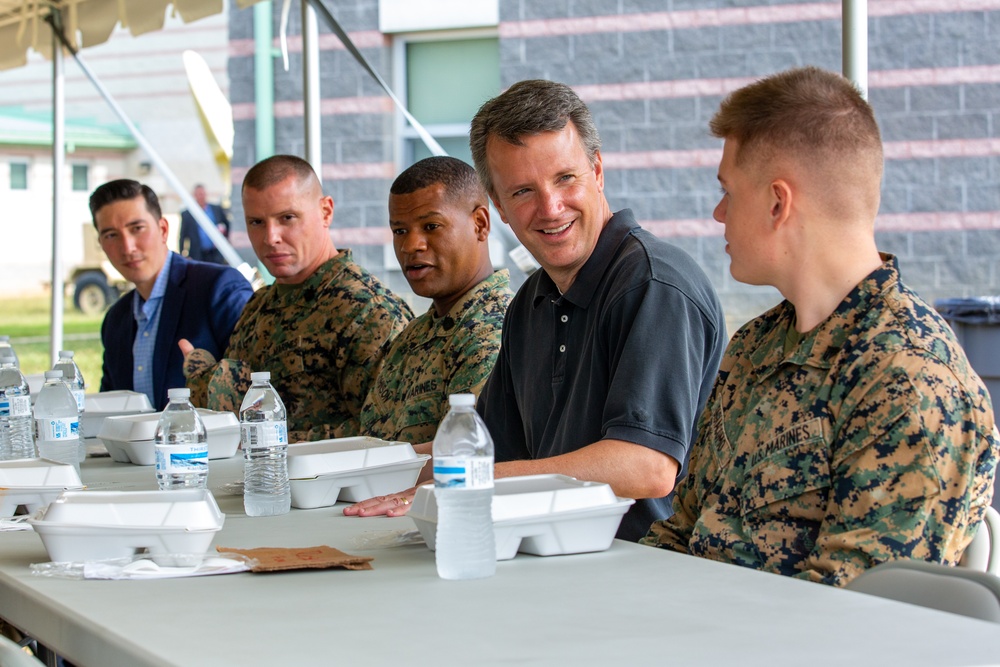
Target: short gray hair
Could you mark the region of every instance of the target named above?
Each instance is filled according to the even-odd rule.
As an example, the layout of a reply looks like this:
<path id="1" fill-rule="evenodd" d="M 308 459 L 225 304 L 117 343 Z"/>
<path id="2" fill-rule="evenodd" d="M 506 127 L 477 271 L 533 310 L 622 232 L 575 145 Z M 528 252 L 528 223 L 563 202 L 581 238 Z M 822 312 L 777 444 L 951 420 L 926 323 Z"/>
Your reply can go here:
<path id="1" fill-rule="evenodd" d="M 483 104 L 471 122 L 470 147 L 476 170 L 485 189 L 491 197 L 497 197 L 488 167 L 486 150 L 489 137 L 495 137 L 512 145 L 523 146 L 522 137 L 550 131 L 561 131 L 571 120 L 579 135 L 584 149 L 592 165 L 602 144 L 589 109 L 568 85 L 546 80 L 526 80 L 517 83 L 501 94 Z"/>

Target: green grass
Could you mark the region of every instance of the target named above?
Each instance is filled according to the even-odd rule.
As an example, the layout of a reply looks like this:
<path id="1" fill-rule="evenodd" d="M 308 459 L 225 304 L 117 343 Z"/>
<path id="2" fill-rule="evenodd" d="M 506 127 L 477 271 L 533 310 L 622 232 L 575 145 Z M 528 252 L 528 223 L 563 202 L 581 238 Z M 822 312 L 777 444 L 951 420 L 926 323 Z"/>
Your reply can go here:
<path id="1" fill-rule="evenodd" d="M 53 357 L 59 350 L 49 351 L 49 338 L 51 329 L 50 302 L 47 296 L 0 299 L 0 335 L 9 335 L 20 362 L 22 372 L 27 375 L 40 374 L 52 367 Z M 100 338 L 100 328 L 104 315 L 87 316 L 75 310 L 68 298 L 63 317 L 63 349 L 72 350 L 86 382 L 88 392 L 95 392 L 99 389 L 102 373 L 103 347 Z"/>

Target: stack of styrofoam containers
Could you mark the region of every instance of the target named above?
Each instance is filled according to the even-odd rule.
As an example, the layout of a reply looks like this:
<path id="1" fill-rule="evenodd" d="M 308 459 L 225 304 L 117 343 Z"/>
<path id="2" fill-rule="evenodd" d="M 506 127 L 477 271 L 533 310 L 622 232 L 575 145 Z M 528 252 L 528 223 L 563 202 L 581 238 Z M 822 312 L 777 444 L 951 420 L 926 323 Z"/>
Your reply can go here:
<path id="1" fill-rule="evenodd" d="M 116 390 L 107 392 L 87 394 L 85 398 L 85 409 L 81 419 L 81 430 L 83 438 L 96 438 L 105 419 L 112 416 L 120 416 L 154 412 L 148 397 L 144 393 L 125 390 Z"/>
<path id="2" fill-rule="evenodd" d="M 37 458 L 6 461 L 0 462 L 0 517 L 13 517 L 19 506 L 24 506 L 28 512 L 33 512 L 47 505 L 65 491 L 82 489 L 83 485 L 74 466 L 44 459 Z"/>
<path id="3" fill-rule="evenodd" d="M 409 443 L 386 441 L 369 437 L 352 437 L 289 445 L 288 450 L 288 469 L 291 491 L 291 506 L 298 508 L 313 508 L 333 505 L 339 501 L 356 502 L 376 496 L 402 491 L 414 485 L 423 466 L 430 459 L 430 455 L 417 455 Z"/>
<path id="4" fill-rule="evenodd" d="M 577 480 L 568 476 L 552 474 L 504 478 L 495 480 L 492 512 L 498 561 L 511 559 L 519 552 L 543 556 L 603 551 L 610 546 L 624 515 L 635 500 L 616 497 L 609 484 Z M 437 508 L 432 484 L 418 487 L 409 515 L 431 549 L 435 548 Z"/>
<path id="5" fill-rule="evenodd" d="M 161 412 L 150 413 L 109 417 L 105 419 L 99 432 L 99 437 L 114 461 L 142 465 L 155 465 L 154 435 Z M 229 458 L 235 455 L 239 447 L 240 437 L 240 425 L 234 413 L 197 409 L 206 428 L 209 459 L 218 459 Z"/>
<path id="6" fill-rule="evenodd" d="M 181 555 L 188 558 L 207 552 L 216 533 L 222 529 L 224 517 L 211 493 L 203 488 L 165 491 L 66 491 L 28 521 L 39 535 L 53 562 L 80 562 L 124 558 L 146 551 L 154 556 Z"/>

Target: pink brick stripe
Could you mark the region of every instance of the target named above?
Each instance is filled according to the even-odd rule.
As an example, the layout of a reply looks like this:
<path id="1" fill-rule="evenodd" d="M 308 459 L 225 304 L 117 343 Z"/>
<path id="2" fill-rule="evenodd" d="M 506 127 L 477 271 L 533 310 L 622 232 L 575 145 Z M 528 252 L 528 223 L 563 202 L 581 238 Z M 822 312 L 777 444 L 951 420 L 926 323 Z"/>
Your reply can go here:
<path id="1" fill-rule="evenodd" d="M 899 232 L 989 230 L 1000 229 L 1000 211 L 958 213 L 944 212 L 891 214 L 877 216 L 875 228 L 877 232 L 897 231 Z M 723 236 L 725 226 L 713 220 L 695 219 L 677 219 L 675 220 L 648 220 L 640 221 L 640 225 L 655 235 L 662 238 L 681 237 L 714 237 Z"/>
<path id="2" fill-rule="evenodd" d="M 719 9 L 670 11 L 559 19 L 547 19 L 504 22 L 499 25 L 500 38 L 532 38 L 565 35 L 687 29 L 703 27 L 784 23 L 841 19 L 841 2 L 826 2 Z M 988 11 L 1000 9 L 1000 0 L 870 0 L 868 4 L 869 16 L 874 17 L 952 12 Z"/>
<path id="3" fill-rule="evenodd" d="M 326 164 L 322 165 L 322 180 L 354 180 L 377 179 L 390 179 L 396 176 L 396 167 L 391 161 L 382 163 L 354 163 Z M 241 186 L 249 167 L 234 167 L 231 172 L 231 182 L 237 189 Z"/>
<path id="4" fill-rule="evenodd" d="M 883 145 L 885 158 L 891 160 L 1000 156 L 1000 138 L 910 141 L 887 142 Z M 603 162 L 606 167 L 614 169 L 674 169 L 716 167 L 721 159 L 721 149 L 703 149 L 699 150 L 675 150 L 603 153 Z"/>
<path id="5" fill-rule="evenodd" d="M 320 101 L 320 115 L 367 114 L 380 114 L 391 113 L 394 107 L 390 98 L 384 97 L 355 97 L 333 98 L 324 99 Z M 304 103 L 300 100 L 274 102 L 273 113 L 276 118 L 300 117 L 304 115 Z M 233 120 L 244 120 L 256 118 L 256 104 L 251 103 L 240 103 L 232 105 Z"/>
<path id="6" fill-rule="evenodd" d="M 390 37 L 376 30 L 368 31 L 349 32 L 348 35 L 357 48 L 371 48 L 388 47 L 390 43 Z M 255 43 L 253 39 L 239 39 L 229 41 L 229 55 L 233 57 L 243 57 L 253 55 L 255 51 Z M 337 36 L 331 33 L 320 33 L 318 43 L 320 51 L 337 50 L 344 50 L 344 45 Z M 301 35 L 296 34 L 287 36 L 288 53 L 301 52 L 302 46 Z M 272 42 L 273 48 L 280 49 L 280 39 L 276 36 Z"/>
<path id="7" fill-rule="evenodd" d="M 990 230 L 1000 229 L 1000 211 L 961 213 L 940 212 L 879 215 L 876 221 L 876 232 L 898 232 Z M 721 237 L 725 231 L 723 225 L 711 219 L 669 219 L 665 220 L 644 220 L 638 222 L 642 227 L 661 238 Z M 376 246 L 391 243 L 392 235 L 388 227 L 334 227 L 330 230 L 337 247 Z M 234 231 L 230 239 L 235 248 L 251 248 L 247 233 Z"/>

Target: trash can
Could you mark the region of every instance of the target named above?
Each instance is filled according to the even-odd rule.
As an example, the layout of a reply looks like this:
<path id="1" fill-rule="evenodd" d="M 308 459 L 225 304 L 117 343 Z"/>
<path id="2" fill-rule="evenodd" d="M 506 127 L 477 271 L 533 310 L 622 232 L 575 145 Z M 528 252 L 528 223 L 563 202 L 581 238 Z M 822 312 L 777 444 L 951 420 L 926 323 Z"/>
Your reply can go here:
<path id="1" fill-rule="evenodd" d="M 984 381 L 993 402 L 995 418 L 1000 422 L 1000 362 L 1000 296 L 987 296 L 983 297 L 942 299 L 935 302 L 935 307 L 952 327 L 973 368 Z M 1000 510 L 1000 477 L 994 484 L 993 507 Z"/>

